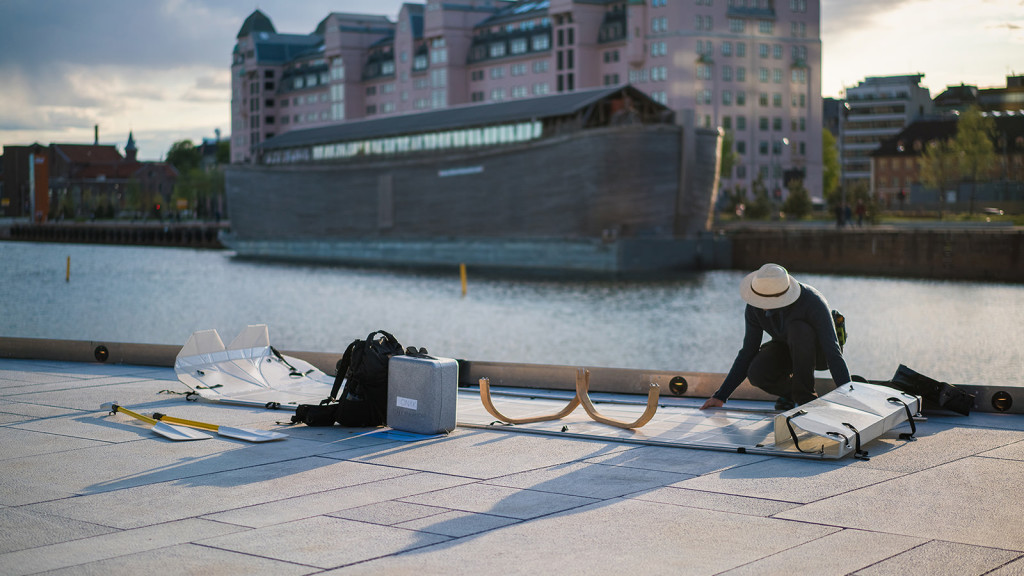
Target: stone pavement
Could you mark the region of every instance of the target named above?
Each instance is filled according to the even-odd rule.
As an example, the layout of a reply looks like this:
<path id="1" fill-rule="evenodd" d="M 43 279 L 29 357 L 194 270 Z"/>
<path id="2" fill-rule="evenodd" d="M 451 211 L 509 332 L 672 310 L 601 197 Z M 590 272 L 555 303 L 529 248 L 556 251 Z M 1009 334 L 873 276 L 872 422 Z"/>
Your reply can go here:
<path id="1" fill-rule="evenodd" d="M 1024 574 L 1024 503 L 1019 486 L 1024 475 L 1024 417 L 1012 415 L 932 416 L 918 427 L 918 440 L 906 443 L 893 430 L 868 446 L 872 460 L 814 461 L 462 428 L 443 438 L 404 443 L 364 429 L 290 427 L 284 441 L 255 444 L 219 437 L 201 441 L 173 442 L 151 432 L 148 425 L 122 414 L 110 415 L 98 407 L 111 400 L 141 413 L 157 412 L 224 425 L 277 430 L 288 413 L 183 401 L 160 390 L 184 391 L 171 368 L 0 359 L 0 574 L 275 574 L 687 574 Z"/>

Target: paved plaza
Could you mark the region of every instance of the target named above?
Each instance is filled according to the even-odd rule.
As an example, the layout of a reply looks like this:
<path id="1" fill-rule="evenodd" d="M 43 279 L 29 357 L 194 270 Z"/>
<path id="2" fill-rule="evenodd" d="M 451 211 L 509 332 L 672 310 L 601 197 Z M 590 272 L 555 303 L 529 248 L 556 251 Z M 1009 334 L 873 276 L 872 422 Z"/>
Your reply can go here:
<path id="1" fill-rule="evenodd" d="M 929 414 L 912 443 L 897 439 L 904 426 L 868 445 L 871 460 L 821 461 L 665 447 L 461 427 L 445 438 L 399 441 L 386 430 L 278 426 L 287 412 L 185 401 L 184 390 L 172 368 L 0 359 L 0 575 L 55 574 L 272 575 L 331 574 L 560 574 L 846 574 L 997 575 L 1024 574 L 1024 416 L 978 413 L 968 417 Z M 253 444 L 225 437 L 177 442 L 160 436 L 139 420 L 99 409 L 111 401 L 144 414 L 156 412 L 223 425 L 287 432 L 286 440 Z"/>

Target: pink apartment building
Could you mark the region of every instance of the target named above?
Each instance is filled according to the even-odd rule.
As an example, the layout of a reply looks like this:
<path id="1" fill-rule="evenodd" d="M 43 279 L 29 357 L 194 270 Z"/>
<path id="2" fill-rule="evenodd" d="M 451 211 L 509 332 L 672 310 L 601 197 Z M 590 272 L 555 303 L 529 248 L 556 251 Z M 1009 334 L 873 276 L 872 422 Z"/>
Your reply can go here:
<path id="1" fill-rule="evenodd" d="M 258 144 L 285 132 L 352 121 L 628 84 L 636 87 L 698 127 L 721 127 L 731 133 L 738 161 L 732 172 L 721 180 L 722 189 L 749 188 L 758 177 L 771 189 L 784 188 L 784 175 L 802 174 L 812 196 L 822 194 L 822 130 L 820 0 L 429 0 L 424 4 L 404 3 L 395 23 L 385 16 L 329 13 L 310 34 L 281 34 L 259 9 L 248 17 L 238 33 L 232 68 L 232 163 L 258 162 Z"/>

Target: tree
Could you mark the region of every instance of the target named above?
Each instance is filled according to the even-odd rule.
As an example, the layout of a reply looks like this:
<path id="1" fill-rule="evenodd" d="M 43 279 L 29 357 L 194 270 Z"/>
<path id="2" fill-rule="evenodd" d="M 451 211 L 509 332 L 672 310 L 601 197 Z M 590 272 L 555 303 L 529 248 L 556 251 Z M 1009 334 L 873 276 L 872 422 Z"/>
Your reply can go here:
<path id="1" fill-rule="evenodd" d="M 839 203 L 838 193 L 839 191 L 840 169 L 840 164 L 838 150 L 835 138 L 828 129 L 823 129 L 822 134 L 823 181 L 822 192 L 823 198 L 828 204 L 833 206 Z"/>
<path id="2" fill-rule="evenodd" d="M 969 179 L 972 183 L 969 208 L 969 213 L 973 214 L 977 184 L 979 179 L 988 177 L 997 160 L 993 143 L 995 131 L 994 121 L 990 118 L 983 116 L 977 106 L 972 106 L 962 113 L 957 123 L 957 132 L 953 143 L 960 161 L 961 175 Z"/>
<path id="3" fill-rule="evenodd" d="M 720 176 L 727 179 L 731 178 L 733 169 L 737 162 L 738 157 L 734 149 L 734 136 L 731 130 L 725 130 L 722 145 L 720 168 Z"/>
<path id="4" fill-rule="evenodd" d="M 183 140 L 173 143 L 167 154 L 166 161 L 175 167 L 180 174 L 186 173 L 191 170 L 199 167 L 201 162 L 201 152 L 190 140 Z"/>
<path id="5" fill-rule="evenodd" d="M 753 200 L 746 204 L 745 216 L 751 219 L 766 219 L 770 217 L 774 208 L 773 203 L 769 196 L 768 189 L 764 183 L 762 175 L 759 174 L 757 178 L 752 184 Z"/>
<path id="6" fill-rule="evenodd" d="M 800 180 L 794 179 L 787 182 L 788 195 L 782 207 L 783 212 L 787 215 L 795 219 L 800 219 L 810 214 L 813 208 L 812 202 L 809 193 Z"/>
<path id="7" fill-rule="evenodd" d="M 230 161 L 230 143 L 228 140 L 218 141 L 216 156 L 216 163 L 219 165 L 228 164 Z"/>
<path id="8" fill-rule="evenodd" d="M 956 182 L 960 174 L 960 168 L 958 162 L 958 155 L 952 141 L 934 140 L 927 143 L 924 151 L 919 160 L 920 166 L 919 172 L 922 183 L 928 188 L 938 189 L 940 205 L 944 202 L 944 193 L 949 185 Z M 942 215 L 940 209 L 940 220 Z"/>

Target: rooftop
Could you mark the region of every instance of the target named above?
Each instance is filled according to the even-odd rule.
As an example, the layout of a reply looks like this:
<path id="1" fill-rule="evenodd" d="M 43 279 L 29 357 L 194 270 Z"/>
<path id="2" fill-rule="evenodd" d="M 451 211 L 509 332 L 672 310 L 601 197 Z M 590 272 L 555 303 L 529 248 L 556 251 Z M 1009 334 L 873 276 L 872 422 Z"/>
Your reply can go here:
<path id="1" fill-rule="evenodd" d="M 299 130 L 293 130 L 270 139 L 261 145 L 264 150 L 291 148 L 333 142 L 340 142 L 450 129 L 474 127 L 568 115 L 572 114 L 593 103 L 621 92 L 638 101 L 661 107 L 646 95 L 630 86 L 613 87 L 579 91 L 549 96 L 511 100 L 502 102 L 465 105 L 412 114 L 398 115 L 347 122 L 335 125 Z"/>

